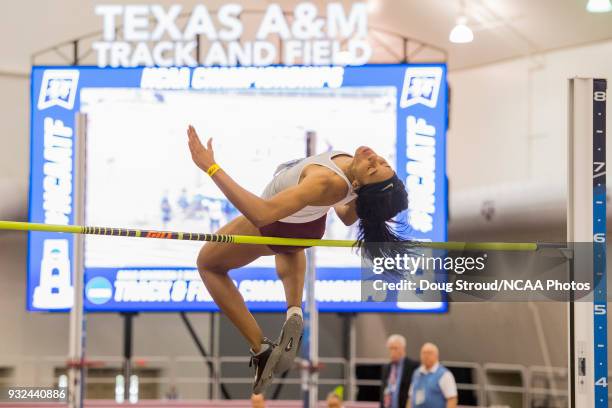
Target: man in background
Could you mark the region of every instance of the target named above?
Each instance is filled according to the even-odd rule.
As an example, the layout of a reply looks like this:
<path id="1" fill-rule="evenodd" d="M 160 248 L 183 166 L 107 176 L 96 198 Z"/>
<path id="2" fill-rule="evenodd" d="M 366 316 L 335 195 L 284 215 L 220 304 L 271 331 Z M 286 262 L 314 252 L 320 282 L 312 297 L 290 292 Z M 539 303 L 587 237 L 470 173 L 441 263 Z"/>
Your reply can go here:
<path id="1" fill-rule="evenodd" d="M 382 372 L 382 383 L 380 401 L 380 408 L 405 408 L 408 397 L 408 393 L 413 372 L 418 366 L 417 362 L 406 357 L 406 341 L 405 337 L 398 334 L 393 334 L 387 340 L 386 345 L 389 355 L 390 363 L 384 366 Z"/>
<path id="2" fill-rule="evenodd" d="M 409 396 L 408 408 L 456 408 L 458 399 L 457 388 L 454 377 L 450 371 L 439 363 L 439 351 L 437 346 L 432 343 L 425 343 L 421 349 L 420 356 L 421 364 L 412 377 L 412 383 L 410 387 Z"/>

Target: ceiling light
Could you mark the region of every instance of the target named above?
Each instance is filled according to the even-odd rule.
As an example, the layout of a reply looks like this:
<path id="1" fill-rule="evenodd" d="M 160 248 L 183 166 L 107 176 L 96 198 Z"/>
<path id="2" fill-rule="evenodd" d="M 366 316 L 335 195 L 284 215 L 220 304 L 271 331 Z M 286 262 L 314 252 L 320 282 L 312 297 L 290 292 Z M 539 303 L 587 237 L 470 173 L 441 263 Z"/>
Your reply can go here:
<path id="1" fill-rule="evenodd" d="M 612 11 L 612 5 L 609 0 L 589 0 L 587 4 L 586 9 L 588 12 L 595 13 L 603 13 Z"/>
<path id="2" fill-rule="evenodd" d="M 467 21 L 467 17 L 459 17 L 455 26 L 451 31 L 449 36 L 449 40 L 454 43 L 468 43 L 473 41 L 474 37 L 472 30 L 466 25 Z"/>

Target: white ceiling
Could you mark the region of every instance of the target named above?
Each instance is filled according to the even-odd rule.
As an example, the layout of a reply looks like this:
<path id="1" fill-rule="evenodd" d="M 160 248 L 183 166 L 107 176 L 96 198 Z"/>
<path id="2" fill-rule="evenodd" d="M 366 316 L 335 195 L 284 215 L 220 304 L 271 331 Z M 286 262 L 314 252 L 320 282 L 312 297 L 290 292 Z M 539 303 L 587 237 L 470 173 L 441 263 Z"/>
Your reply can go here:
<path id="1" fill-rule="evenodd" d="M 461 9 L 459 0 L 385 1 L 380 14 L 382 21 L 408 35 L 424 39 L 447 49 L 449 53 L 449 68 L 454 69 L 467 68 L 505 59 L 612 38 L 612 12 L 597 15 L 586 12 L 585 7 L 587 0 L 468 0 L 464 2 L 468 23 L 474 30 L 475 40 L 469 44 L 453 44 L 448 41 L 448 35 Z"/>
<path id="2" fill-rule="evenodd" d="M 395 31 L 404 35 L 422 40 L 447 50 L 450 70 L 464 69 L 505 59 L 523 56 L 544 51 L 604 40 L 612 38 L 612 13 L 600 14 L 591 14 L 585 11 L 586 0 L 467 0 L 463 2 L 469 25 L 474 29 L 475 39 L 473 43 L 459 45 L 448 42 L 448 35 L 461 9 L 461 0 L 368 0 L 371 12 L 369 23 L 373 26 Z M 30 57 L 33 52 L 101 29 L 101 18 L 93 13 L 95 4 L 125 4 L 152 3 L 165 5 L 180 4 L 188 11 L 196 4 L 204 4 L 213 10 L 227 1 L 213 0 L 124 0 L 22 0 L 2 2 L 0 16 L 0 71 L 17 72 L 27 72 L 30 65 Z M 379 44 L 388 44 L 394 54 L 401 55 L 401 43 L 376 32 L 370 32 L 370 41 L 376 49 L 374 62 L 388 62 L 394 60 L 394 55 Z M 264 9 L 270 3 L 277 2 L 290 12 L 298 0 L 265 1 L 261 0 L 233 0 L 248 9 Z M 440 58 L 438 54 L 423 52 L 416 59 Z M 323 6 L 327 1 L 315 0 L 316 5 Z M 343 0 L 348 5 L 354 1 Z"/>

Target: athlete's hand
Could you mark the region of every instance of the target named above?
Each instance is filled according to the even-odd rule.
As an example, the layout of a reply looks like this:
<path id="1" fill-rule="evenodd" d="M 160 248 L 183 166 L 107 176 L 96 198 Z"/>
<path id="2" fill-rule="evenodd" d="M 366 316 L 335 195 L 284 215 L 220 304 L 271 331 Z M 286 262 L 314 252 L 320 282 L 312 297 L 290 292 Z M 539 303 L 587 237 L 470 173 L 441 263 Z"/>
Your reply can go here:
<path id="1" fill-rule="evenodd" d="M 189 125 L 187 132 L 188 138 L 188 143 L 192 158 L 195 164 L 202 170 L 206 171 L 215 163 L 213 147 L 212 146 L 212 138 L 208 139 L 206 147 L 202 144 L 193 126 Z"/>

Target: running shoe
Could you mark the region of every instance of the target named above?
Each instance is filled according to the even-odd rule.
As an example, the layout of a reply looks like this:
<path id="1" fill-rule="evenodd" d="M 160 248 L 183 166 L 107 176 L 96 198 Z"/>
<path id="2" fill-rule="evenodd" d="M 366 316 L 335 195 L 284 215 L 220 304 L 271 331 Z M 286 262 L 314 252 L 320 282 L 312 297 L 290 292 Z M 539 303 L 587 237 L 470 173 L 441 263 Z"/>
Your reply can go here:
<path id="1" fill-rule="evenodd" d="M 277 344 L 277 348 L 280 354 L 279 360 L 274 371 L 276 375 L 282 373 L 292 368 L 295 359 L 299 351 L 301 345 L 303 329 L 303 318 L 297 313 L 291 315 L 285 322 L 282 328 Z"/>
<path id="2" fill-rule="evenodd" d="M 260 394 L 264 392 L 268 385 L 272 382 L 275 366 L 277 365 L 280 355 L 278 348 L 276 345 L 266 338 L 264 338 L 262 344 L 267 344 L 269 347 L 263 352 L 255 356 L 251 351 L 251 359 L 248 367 L 255 367 L 255 373 L 253 387 L 253 394 Z"/>

